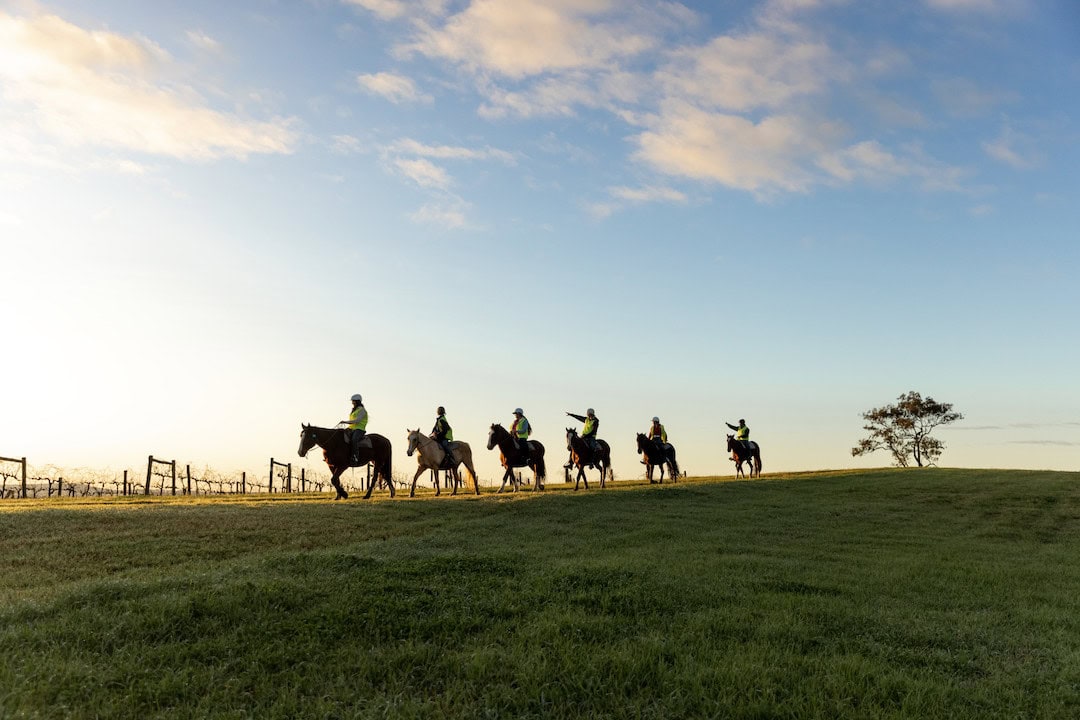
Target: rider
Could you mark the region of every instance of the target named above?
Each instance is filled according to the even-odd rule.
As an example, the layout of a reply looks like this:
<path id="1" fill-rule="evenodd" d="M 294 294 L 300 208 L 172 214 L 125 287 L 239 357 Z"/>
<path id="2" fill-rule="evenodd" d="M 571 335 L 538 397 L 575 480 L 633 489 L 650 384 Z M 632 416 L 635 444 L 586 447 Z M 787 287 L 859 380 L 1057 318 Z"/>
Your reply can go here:
<path id="1" fill-rule="evenodd" d="M 746 450 L 750 450 L 749 435 L 749 429 L 744 420 L 740 418 L 738 426 L 733 425 L 725 422 L 725 425 L 736 432 L 735 435 L 735 439 L 741 442 L 741 443 Z M 731 459 L 734 460 L 738 460 L 734 452 L 733 451 Z"/>
<path id="2" fill-rule="evenodd" d="M 662 449 L 663 445 L 667 443 L 667 435 L 665 427 L 660 422 L 658 417 L 654 416 L 648 432 L 647 437 L 652 440 Z"/>
<path id="3" fill-rule="evenodd" d="M 588 446 L 594 453 L 597 449 L 597 440 L 596 436 L 599 423 L 593 408 L 588 408 L 586 416 L 583 416 L 568 412 L 565 414 L 584 423 L 584 427 L 581 436 Z M 571 455 L 564 468 L 570 469 L 573 465 L 572 451 Z"/>
<path id="4" fill-rule="evenodd" d="M 654 416 L 647 434 L 648 439 L 652 440 L 656 445 L 658 449 L 663 450 L 664 445 L 667 441 L 667 435 L 665 427 L 661 424 L 658 417 Z M 645 457 L 641 461 L 642 464 L 647 464 Z"/>
<path id="5" fill-rule="evenodd" d="M 442 405 L 437 408 L 437 418 L 430 437 L 436 440 L 444 451 L 447 458 L 451 457 L 451 452 L 449 443 L 453 441 L 453 431 L 445 416 L 445 409 Z"/>
<path id="6" fill-rule="evenodd" d="M 359 444 L 365 435 L 368 421 L 368 413 L 362 402 L 362 396 L 358 393 L 351 396 L 353 406 L 348 420 L 342 421 L 347 426 L 351 448 L 351 461 L 354 465 L 359 463 Z"/>
<path id="7" fill-rule="evenodd" d="M 514 413 L 515 418 L 510 429 L 510 434 L 514 438 L 520 452 L 527 458 L 529 454 L 528 438 L 531 434 L 531 427 L 521 408 L 514 409 Z"/>

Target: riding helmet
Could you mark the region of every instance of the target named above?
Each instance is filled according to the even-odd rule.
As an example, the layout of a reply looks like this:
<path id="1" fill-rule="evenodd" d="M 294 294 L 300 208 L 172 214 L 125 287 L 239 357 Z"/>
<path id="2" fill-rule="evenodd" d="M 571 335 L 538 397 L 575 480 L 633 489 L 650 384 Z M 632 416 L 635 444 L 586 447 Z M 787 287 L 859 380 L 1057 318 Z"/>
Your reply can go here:
<path id="1" fill-rule="evenodd" d="M 351 401 L 355 402 L 359 402 L 362 403 L 362 396 L 358 393 L 351 396 Z"/>

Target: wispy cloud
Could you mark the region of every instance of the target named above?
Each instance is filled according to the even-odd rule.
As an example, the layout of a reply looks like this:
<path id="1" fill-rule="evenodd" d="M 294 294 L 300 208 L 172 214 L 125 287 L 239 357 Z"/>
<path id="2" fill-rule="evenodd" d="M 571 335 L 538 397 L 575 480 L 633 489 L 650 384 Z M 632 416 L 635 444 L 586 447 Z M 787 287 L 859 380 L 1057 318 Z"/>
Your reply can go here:
<path id="1" fill-rule="evenodd" d="M 0 132 L 26 119 L 53 141 L 69 146 L 113 149 L 190 160 L 211 160 L 223 157 L 242 158 L 255 153 L 291 153 L 297 141 L 292 119 L 252 120 L 213 109 L 189 87 L 172 87 L 164 78 L 170 63 L 169 55 L 149 40 L 105 31 L 88 30 L 51 15 L 20 17 L 0 12 L 0 91 L 4 100 L 17 111 L 0 114 Z"/>
<path id="2" fill-rule="evenodd" d="M 969 171 L 941 160 L 897 131 L 921 130 L 931 125 L 924 110 L 911 100 L 875 86 L 881 79 L 914 72 L 912 59 L 899 48 L 830 41 L 829 27 L 813 24 L 814 15 L 846 0 L 767 0 L 738 29 L 691 41 L 701 24 L 695 13 L 679 3 L 597 0 L 473 0 L 459 4 L 423 3 L 410 17 L 411 36 L 394 47 L 398 61 L 428 58 L 454 70 L 456 81 L 471 80 L 480 98 L 476 113 L 489 120 L 576 116 L 586 111 L 607 112 L 626 125 L 631 157 L 657 176 L 656 186 L 664 186 L 666 177 L 719 185 L 748 192 L 762 199 L 781 193 L 807 193 L 821 186 L 909 182 L 929 192 L 962 190 Z M 929 88 L 956 117 L 980 115 L 1015 98 L 962 77 L 942 77 Z M 854 92 L 889 132 L 853 127 L 830 114 L 833 104 Z M 987 143 L 985 151 L 1007 163 L 1029 159 L 1012 137 Z M 354 0 L 385 17 L 402 18 L 400 3 Z M 402 89 L 387 80 L 384 93 L 405 99 L 413 90 L 405 76 L 392 76 Z M 1007 6 L 1006 0 L 968 0 L 968 11 L 989 11 Z M 594 216 L 609 214 L 628 201 L 615 198 L 588 207 Z M 955 12 L 962 3 L 943 1 L 929 5 L 936 12 Z"/>
<path id="3" fill-rule="evenodd" d="M 1014 130 L 1010 125 L 1006 124 L 1002 128 L 998 136 L 992 140 L 982 144 L 987 155 L 1016 169 L 1023 170 L 1034 168 L 1042 159 L 1036 148 L 1035 141 L 1030 137 Z"/>
<path id="4" fill-rule="evenodd" d="M 467 226 L 464 204 L 459 199 L 449 203 L 427 203 L 411 215 L 410 219 L 417 224 L 434 225 L 442 228 L 455 229 L 461 229 Z"/>
<path id="5" fill-rule="evenodd" d="M 410 138 L 404 138 L 390 144 L 385 148 L 389 153 L 457 160 L 486 160 L 493 159 L 512 166 L 516 161 L 514 155 L 506 151 L 489 147 L 477 148 L 472 148 L 460 146 L 436 145 L 429 145 Z"/>
<path id="6" fill-rule="evenodd" d="M 446 170 L 423 158 L 399 158 L 393 158 L 392 163 L 400 173 L 422 187 L 444 189 L 448 187 L 451 183 L 450 177 Z"/>
<path id="7" fill-rule="evenodd" d="M 416 102 L 427 103 L 432 103 L 434 99 L 432 95 L 421 92 L 411 78 L 403 75 L 385 72 L 370 74 L 362 74 L 357 76 L 357 81 L 360 86 L 369 92 L 382 97 L 394 103 Z"/>
<path id="8" fill-rule="evenodd" d="M 380 151 L 387 166 L 396 173 L 408 179 L 431 194 L 434 199 L 411 216 L 412 221 L 424 224 L 436 224 L 448 228 L 459 229 L 467 226 L 466 212 L 469 204 L 450 190 L 454 185 L 454 179 L 443 163 L 468 162 L 497 162 L 504 165 L 514 165 L 517 161 L 512 153 L 488 146 L 473 147 L 424 143 L 412 138 L 400 138 L 381 147 Z"/>
<path id="9" fill-rule="evenodd" d="M 204 51 L 217 52 L 221 50 L 221 45 L 217 40 L 200 30 L 191 30 L 186 33 L 189 42 Z"/>

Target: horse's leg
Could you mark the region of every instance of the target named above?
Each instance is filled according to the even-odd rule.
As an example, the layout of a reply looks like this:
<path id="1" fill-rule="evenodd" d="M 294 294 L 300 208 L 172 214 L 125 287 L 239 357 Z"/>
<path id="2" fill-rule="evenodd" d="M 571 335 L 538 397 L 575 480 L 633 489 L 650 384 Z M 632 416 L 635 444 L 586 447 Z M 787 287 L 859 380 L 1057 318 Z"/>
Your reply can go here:
<path id="1" fill-rule="evenodd" d="M 367 489 L 363 499 L 370 499 L 373 491 L 379 481 L 379 475 L 376 469 L 369 481 Z"/>
<path id="2" fill-rule="evenodd" d="M 418 468 L 415 474 L 411 484 L 410 491 L 410 497 L 414 497 L 416 485 L 418 478 L 427 468 L 422 465 L 418 465 Z"/>
<path id="3" fill-rule="evenodd" d="M 343 470 L 338 470 L 331 478 L 332 485 L 334 486 L 337 494 L 336 495 L 335 500 L 348 499 L 348 493 L 344 488 L 340 480 L 340 476 Z"/>

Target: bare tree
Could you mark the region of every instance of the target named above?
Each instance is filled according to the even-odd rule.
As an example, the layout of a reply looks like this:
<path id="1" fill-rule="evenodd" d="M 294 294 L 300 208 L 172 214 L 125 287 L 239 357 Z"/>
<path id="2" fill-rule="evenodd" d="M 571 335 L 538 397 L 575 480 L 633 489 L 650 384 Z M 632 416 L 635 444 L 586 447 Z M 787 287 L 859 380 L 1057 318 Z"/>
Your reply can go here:
<path id="1" fill-rule="evenodd" d="M 910 457 L 920 468 L 926 463 L 933 463 L 941 454 L 945 447 L 943 442 L 930 436 L 934 428 L 962 419 L 963 415 L 952 410 L 953 405 L 949 403 L 938 403 L 930 397 L 924 399 L 917 391 L 911 391 L 899 397 L 897 403 L 870 410 L 862 414 L 869 437 L 862 439 L 851 451 L 853 456 L 860 456 L 885 448 L 892 454 L 895 466 L 908 467 Z"/>

